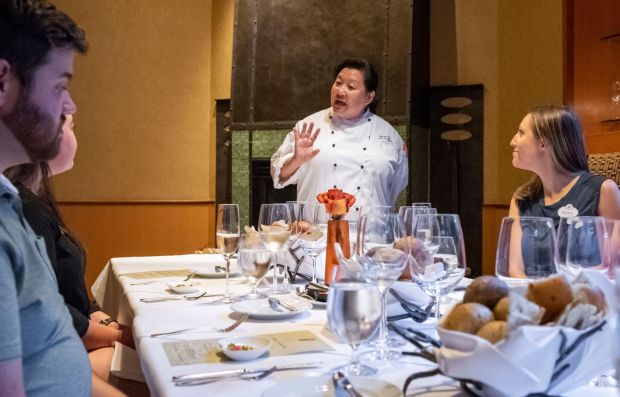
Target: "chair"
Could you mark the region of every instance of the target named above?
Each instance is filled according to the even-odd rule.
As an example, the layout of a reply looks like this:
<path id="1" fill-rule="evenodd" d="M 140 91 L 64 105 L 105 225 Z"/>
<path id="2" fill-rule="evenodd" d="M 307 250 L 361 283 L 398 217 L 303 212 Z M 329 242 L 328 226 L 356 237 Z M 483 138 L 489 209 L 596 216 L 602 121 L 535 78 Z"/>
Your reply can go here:
<path id="1" fill-rule="evenodd" d="M 609 152 L 607 153 L 597 153 L 588 155 L 588 165 L 592 174 L 601 175 L 613 180 L 620 186 L 620 152 Z"/>

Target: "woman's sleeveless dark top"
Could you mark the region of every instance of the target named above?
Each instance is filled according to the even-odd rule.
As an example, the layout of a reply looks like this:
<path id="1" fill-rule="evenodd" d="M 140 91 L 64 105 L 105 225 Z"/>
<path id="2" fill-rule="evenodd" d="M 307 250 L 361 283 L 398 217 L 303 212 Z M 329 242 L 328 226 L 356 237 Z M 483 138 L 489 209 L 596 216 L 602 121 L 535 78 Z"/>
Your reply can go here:
<path id="1" fill-rule="evenodd" d="M 520 216 L 524 216 L 547 217 L 552 219 L 554 223 L 557 233 L 561 217 L 560 212 L 565 213 L 564 217 L 580 216 L 594 216 L 598 215 L 598 209 L 601 185 L 606 179 L 606 177 L 584 172 L 565 196 L 555 203 L 550 205 L 545 205 L 543 192 L 535 199 L 517 201 Z M 528 268 L 528 260 L 530 251 L 526 245 L 526 241 L 522 241 L 522 252 L 524 263 L 526 267 L 526 274 L 530 275 L 533 270 Z M 563 253 L 566 249 L 564 239 L 564 245 L 557 248 Z M 540 269 L 536 272 L 540 274 Z"/>

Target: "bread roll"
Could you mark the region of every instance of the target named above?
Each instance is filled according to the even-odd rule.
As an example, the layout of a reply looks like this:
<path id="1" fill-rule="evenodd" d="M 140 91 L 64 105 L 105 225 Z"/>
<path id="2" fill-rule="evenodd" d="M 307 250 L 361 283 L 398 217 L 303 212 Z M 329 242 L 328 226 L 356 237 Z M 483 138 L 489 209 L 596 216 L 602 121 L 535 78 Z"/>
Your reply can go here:
<path id="1" fill-rule="evenodd" d="M 564 275 L 555 275 L 545 279 L 536 281 L 528 285 L 527 298 L 545 309 L 541 324 L 545 324 L 554 320 L 565 308 L 573 299 L 573 294 L 571 286 L 567 279 Z"/>
<path id="2" fill-rule="evenodd" d="M 509 288 L 507 284 L 495 276 L 482 276 L 475 279 L 466 289 L 463 300 L 464 303 L 471 302 L 475 302 L 480 303 L 486 306 L 490 309 L 494 308 L 498 301 L 509 294 Z"/>
<path id="3" fill-rule="evenodd" d="M 499 300 L 493 309 L 493 312 L 495 320 L 505 321 L 508 319 L 510 307 L 510 301 L 508 296 L 506 296 Z"/>
<path id="4" fill-rule="evenodd" d="M 471 303 L 462 303 L 455 306 L 452 310 L 443 320 L 441 326 L 446 329 L 464 332 L 474 334 L 485 324 L 493 320 L 493 315 L 490 309 L 482 304 L 470 302 Z"/>
<path id="5" fill-rule="evenodd" d="M 477 333 L 477 335 L 487 340 L 491 343 L 494 344 L 505 338 L 507 334 L 508 328 L 506 321 L 491 321 L 482 326 Z"/>

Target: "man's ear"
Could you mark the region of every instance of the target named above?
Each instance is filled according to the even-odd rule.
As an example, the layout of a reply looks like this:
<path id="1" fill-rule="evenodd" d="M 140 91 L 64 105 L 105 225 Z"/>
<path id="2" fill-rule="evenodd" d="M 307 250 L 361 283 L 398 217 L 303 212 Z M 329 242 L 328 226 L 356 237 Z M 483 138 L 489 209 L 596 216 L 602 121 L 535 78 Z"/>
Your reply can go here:
<path id="1" fill-rule="evenodd" d="M 0 114 L 4 113 L 3 110 L 5 108 L 14 100 L 16 90 L 16 86 L 18 82 L 12 70 L 10 63 L 5 59 L 0 58 Z"/>

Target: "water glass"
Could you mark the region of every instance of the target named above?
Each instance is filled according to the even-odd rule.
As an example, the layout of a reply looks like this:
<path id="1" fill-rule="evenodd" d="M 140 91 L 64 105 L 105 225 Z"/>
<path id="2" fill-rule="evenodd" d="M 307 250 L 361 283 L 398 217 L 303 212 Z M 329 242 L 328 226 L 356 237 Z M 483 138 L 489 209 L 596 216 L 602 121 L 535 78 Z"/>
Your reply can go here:
<path id="1" fill-rule="evenodd" d="M 559 250 L 558 258 L 564 258 L 564 261 L 558 261 L 558 267 L 560 271 L 572 277 L 577 276 L 583 268 L 591 268 L 600 270 L 606 272 L 609 264 L 603 262 L 605 238 L 607 234 L 604 217 L 594 216 L 584 216 L 582 217 L 574 217 L 567 223 L 566 238 L 566 251 L 564 256 Z"/>
<path id="2" fill-rule="evenodd" d="M 330 285 L 327 303 L 327 317 L 329 327 L 341 342 L 349 344 L 352 349 L 351 359 L 347 365 L 331 370 L 342 372 L 346 375 L 369 376 L 376 373 L 377 369 L 361 364 L 358 357 L 358 348 L 360 344 L 370 339 L 375 333 L 381 321 L 382 315 L 381 302 L 381 294 L 376 286 L 368 283 L 358 282 L 343 282 L 335 281 Z"/>
<path id="3" fill-rule="evenodd" d="M 241 272 L 252 284 L 251 291 L 243 298 L 250 299 L 258 299 L 264 297 L 258 292 L 257 287 L 259 283 L 268 271 L 271 261 L 271 252 L 267 246 L 258 235 L 242 235 L 240 239 L 239 246 L 237 263 Z"/>
<path id="4" fill-rule="evenodd" d="M 498 241 L 496 257 L 496 275 L 508 282 L 514 284 L 519 284 L 526 279 L 535 279 L 545 277 L 556 272 L 556 242 L 554 225 L 551 218 L 539 217 L 505 217 L 502 221 Z"/>
<path id="5" fill-rule="evenodd" d="M 286 203 L 277 203 L 273 204 L 261 204 L 258 229 L 260 236 L 267 245 L 272 253 L 273 273 L 273 283 L 269 293 L 274 294 L 284 294 L 291 292 L 279 290 L 277 280 L 278 273 L 277 268 L 277 252 L 285 248 L 291 234 L 291 217 L 289 207 Z M 288 272 L 286 270 L 284 273 L 286 278 Z"/>

